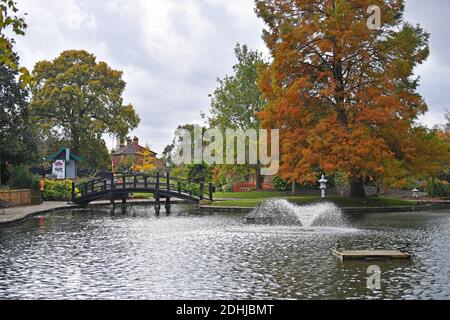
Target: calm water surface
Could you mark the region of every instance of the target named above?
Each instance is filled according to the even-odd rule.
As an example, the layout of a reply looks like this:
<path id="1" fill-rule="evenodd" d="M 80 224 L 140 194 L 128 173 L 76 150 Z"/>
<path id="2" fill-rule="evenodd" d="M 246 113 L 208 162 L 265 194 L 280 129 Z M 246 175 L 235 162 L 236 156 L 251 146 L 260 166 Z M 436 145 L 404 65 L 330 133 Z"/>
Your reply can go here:
<path id="1" fill-rule="evenodd" d="M 171 216 L 155 216 L 153 208 L 137 206 L 112 215 L 108 208 L 91 211 L 72 211 L 32 218 L 20 225 L 0 228 L 0 299 L 281 299 L 450 299 L 450 211 L 444 210 L 435 212 L 372 214 L 349 217 L 351 226 L 347 229 L 320 228 L 309 232 L 299 227 L 273 227 L 244 225 L 243 215 L 201 214 L 186 206 L 175 207 Z M 330 249 L 340 239 L 346 248 L 392 248 L 409 244 L 414 257 L 411 262 L 376 262 L 382 268 L 382 290 L 374 292 L 366 289 L 367 268 L 373 263 L 342 263 L 331 255 Z"/>

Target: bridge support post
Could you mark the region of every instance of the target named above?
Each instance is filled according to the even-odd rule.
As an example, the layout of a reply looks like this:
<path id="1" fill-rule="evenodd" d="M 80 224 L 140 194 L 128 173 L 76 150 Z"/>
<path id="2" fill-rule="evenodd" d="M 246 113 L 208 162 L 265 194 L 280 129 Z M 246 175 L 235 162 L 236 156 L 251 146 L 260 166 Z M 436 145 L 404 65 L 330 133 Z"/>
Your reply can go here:
<path id="1" fill-rule="evenodd" d="M 160 213 L 161 206 L 160 201 L 160 195 L 158 190 L 155 194 L 155 211 L 158 216 Z"/>
<path id="2" fill-rule="evenodd" d="M 212 183 L 209 183 L 209 199 L 212 203 L 214 201 L 213 198 L 214 191 L 214 187 Z"/>
<path id="3" fill-rule="evenodd" d="M 199 197 L 200 201 L 204 200 L 204 182 L 201 182 L 200 185 L 200 193 Z"/>
<path id="4" fill-rule="evenodd" d="M 111 208 L 111 214 L 114 215 L 116 206 L 115 201 L 113 198 L 110 200 Z"/>
<path id="5" fill-rule="evenodd" d="M 75 193 L 76 190 L 75 183 L 76 182 L 72 181 L 72 198 L 71 196 L 72 201 L 75 200 L 76 194 L 75 195 L 76 191 Z"/>
<path id="6" fill-rule="evenodd" d="M 88 183 L 84 184 L 83 193 L 84 191 L 84 196 L 87 196 L 88 194 L 88 188 L 87 184 Z"/>
<path id="7" fill-rule="evenodd" d="M 167 172 L 166 177 L 166 187 L 167 191 L 171 192 L 170 191 L 170 172 Z"/>
<path id="8" fill-rule="evenodd" d="M 157 172 L 156 177 L 156 181 L 155 188 L 156 186 L 156 191 L 154 195 L 155 199 L 155 209 L 156 215 L 158 215 L 159 217 L 161 207 L 160 202 L 160 192 L 159 194 L 160 186 L 160 174 L 161 173 Z"/>
<path id="9" fill-rule="evenodd" d="M 171 199 L 170 197 L 166 197 L 165 201 L 165 205 L 166 213 L 167 214 L 169 215 L 171 212 Z"/>
<path id="10" fill-rule="evenodd" d="M 191 196 L 193 196 L 192 184 L 192 182 L 189 178 L 188 183 L 188 187 L 189 191 L 188 189 L 188 194 Z"/>

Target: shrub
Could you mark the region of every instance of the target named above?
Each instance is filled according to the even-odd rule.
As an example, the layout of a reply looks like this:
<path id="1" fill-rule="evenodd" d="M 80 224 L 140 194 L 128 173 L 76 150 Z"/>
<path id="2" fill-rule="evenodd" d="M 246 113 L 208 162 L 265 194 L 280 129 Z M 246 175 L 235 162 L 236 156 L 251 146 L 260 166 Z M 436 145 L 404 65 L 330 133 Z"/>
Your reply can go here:
<path id="1" fill-rule="evenodd" d="M 289 183 L 285 181 L 281 178 L 279 177 L 275 177 L 273 180 L 273 184 L 276 190 L 279 191 L 287 191 L 291 189 L 292 187 L 293 186 Z"/>
<path id="2" fill-rule="evenodd" d="M 16 189 L 39 189 L 39 178 L 35 176 L 31 173 L 29 171 L 26 167 L 22 166 L 17 166 L 9 170 L 10 176 L 8 183 L 8 187 Z"/>
<path id="3" fill-rule="evenodd" d="M 440 197 L 445 198 L 450 197 L 450 184 L 447 183 L 442 181 L 435 181 L 434 188 L 434 193 L 435 197 Z M 427 189 L 428 193 L 431 194 L 432 192 L 432 187 L 431 182 L 430 182 Z"/>
<path id="4" fill-rule="evenodd" d="M 335 187 L 342 197 L 343 196 L 344 196 L 347 191 L 349 190 L 350 184 L 349 180 L 346 175 L 342 172 L 338 172 L 334 177 L 333 180 Z"/>
<path id="5" fill-rule="evenodd" d="M 190 183 L 185 181 L 178 181 L 177 184 L 177 188 L 178 188 L 185 192 L 189 192 L 191 191 L 194 196 L 200 196 L 200 186 L 197 184 Z M 206 191 L 208 187 L 205 184 L 204 188 L 204 192 Z"/>
<path id="6" fill-rule="evenodd" d="M 44 201 L 70 201 L 72 194 L 72 181 L 68 180 L 45 180 L 45 186 L 44 190 L 42 194 Z"/>
<path id="7" fill-rule="evenodd" d="M 227 185 L 222 186 L 221 191 L 226 192 L 232 192 L 232 185 L 230 184 L 225 184 Z"/>

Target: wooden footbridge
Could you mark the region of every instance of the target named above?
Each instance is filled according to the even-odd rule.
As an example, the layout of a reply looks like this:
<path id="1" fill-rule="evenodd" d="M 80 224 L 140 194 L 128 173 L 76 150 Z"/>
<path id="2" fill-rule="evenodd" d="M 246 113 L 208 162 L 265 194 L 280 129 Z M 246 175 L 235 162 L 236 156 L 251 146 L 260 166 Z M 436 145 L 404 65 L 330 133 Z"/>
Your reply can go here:
<path id="1" fill-rule="evenodd" d="M 160 209 L 161 201 L 165 201 L 166 208 L 170 208 L 171 198 L 183 200 L 189 203 L 197 204 L 203 200 L 213 200 L 214 185 L 202 182 L 198 183 L 185 179 L 171 177 L 169 173 L 162 175 L 158 173 L 155 175 L 150 175 L 141 173 L 115 175 L 112 179 L 98 179 L 79 184 L 72 183 L 72 203 L 83 206 L 98 200 L 110 200 L 113 205 L 116 200 L 121 200 L 125 204 L 131 193 L 146 193 L 154 195 L 156 208 Z"/>

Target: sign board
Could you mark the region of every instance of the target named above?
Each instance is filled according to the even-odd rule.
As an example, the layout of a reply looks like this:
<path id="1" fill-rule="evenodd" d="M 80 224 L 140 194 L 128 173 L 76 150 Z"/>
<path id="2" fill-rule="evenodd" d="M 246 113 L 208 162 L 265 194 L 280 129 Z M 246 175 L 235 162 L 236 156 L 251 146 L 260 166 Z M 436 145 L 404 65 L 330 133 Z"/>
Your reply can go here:
<path id="1" fill-rule="evenodd" d="M 53 175 L 59 180 L 63 180 L 66 178 L 65 165 L 65 161 L 63 160 L 55 160 L 53 163 Z"/>

